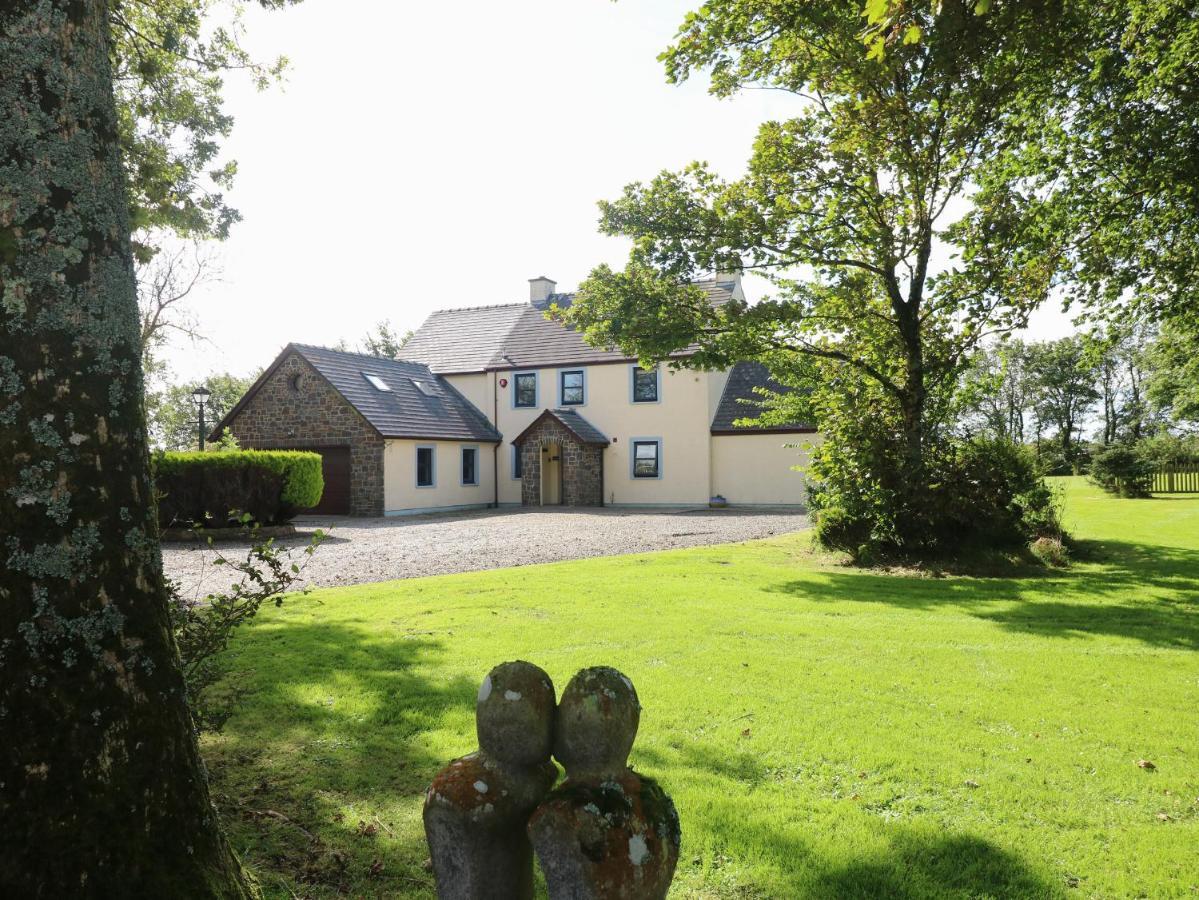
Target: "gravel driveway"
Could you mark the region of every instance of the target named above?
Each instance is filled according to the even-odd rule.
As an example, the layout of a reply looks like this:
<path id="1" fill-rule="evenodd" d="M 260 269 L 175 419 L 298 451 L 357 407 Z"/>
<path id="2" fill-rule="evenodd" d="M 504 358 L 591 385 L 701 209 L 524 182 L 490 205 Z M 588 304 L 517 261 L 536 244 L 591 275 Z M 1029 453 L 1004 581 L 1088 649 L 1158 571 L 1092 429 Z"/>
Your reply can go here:
<path id="1" fill-rule="evenodd" d="M 345 585 L 564 560 L 732 542 L 797 531 L 808 527 L 808 520 L 801 510 L 786 511 L 685 509 L 651 511 L 591 508 L 567 510 L 520 509 L 392 518 L 311 518 L 296 520 L 301 536 L 276 542 L 282 547 L 303 548 L 313 528 L 322 527 L 330 533 L 305 570 L 305 582 L 314 586 Z M 228 583 L 228 569 L 211 565 L 211 551 L 184 543 L 163 545 L 165 573 L 181 582 L 183 596 L 197 596 Z M 234 555 L 243 544 L 231 542 L 219 544 L 221 552 Z"/>

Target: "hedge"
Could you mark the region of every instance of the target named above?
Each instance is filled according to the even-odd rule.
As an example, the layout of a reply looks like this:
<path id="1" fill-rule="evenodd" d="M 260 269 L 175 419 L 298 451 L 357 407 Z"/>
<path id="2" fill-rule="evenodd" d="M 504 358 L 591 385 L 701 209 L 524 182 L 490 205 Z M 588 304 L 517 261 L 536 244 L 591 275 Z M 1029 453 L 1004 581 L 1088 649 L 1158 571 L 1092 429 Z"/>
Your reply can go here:
<path id="1" fill-rule="evenodd" d="M 154 459 L 156 487 L 159 497 L 159 521 L 163 527 L 188 527 L 197 522 L 209 527 L 223 527 L 237 522 L 242 514 L 248 513 L 255 522 L 264 525 L 282 524 L 290 520 L 298 510 L 315 506 L 320 500 L 324 487 L 320 454 L 302 451 L 235 450 L 208 452 L 170 452 L 157 454 Z"/>

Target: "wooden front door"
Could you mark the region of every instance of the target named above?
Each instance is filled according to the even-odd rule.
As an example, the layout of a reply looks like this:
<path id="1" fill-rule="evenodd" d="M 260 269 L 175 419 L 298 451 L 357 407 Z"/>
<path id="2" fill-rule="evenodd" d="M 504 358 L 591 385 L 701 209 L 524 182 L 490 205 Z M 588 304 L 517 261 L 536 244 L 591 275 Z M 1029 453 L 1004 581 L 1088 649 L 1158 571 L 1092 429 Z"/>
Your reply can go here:
<path id="1" fill-rule="evenodd" d="M 541 470 L 540 501 L 541 505 L 558 505 L 562 503 L 562 475 L 561 446 L 556 443 L 543 445 L 541 452 Z"/>

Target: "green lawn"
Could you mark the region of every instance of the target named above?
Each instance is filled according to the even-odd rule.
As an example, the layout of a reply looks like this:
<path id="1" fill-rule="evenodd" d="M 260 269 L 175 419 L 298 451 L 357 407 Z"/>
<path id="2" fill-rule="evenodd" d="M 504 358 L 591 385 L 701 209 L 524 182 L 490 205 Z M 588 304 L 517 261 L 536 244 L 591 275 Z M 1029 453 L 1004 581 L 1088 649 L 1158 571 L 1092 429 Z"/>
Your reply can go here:
<path id="1" fill-rule="evenodd" d="M 560 691 L 577 668 L 612 664 L 633 678 L 645 708 L 633 764 L 659 779 L 676 801 L 683 822 L 683 849 L 672 897 L 1196 897 L 1199 887 L 1199 497 L 1112 500 L 1078 479 L 1067 479 L 1067 519 L 1087 558 L 1066 571 L 1016 578 L 907 577 L 850 570 L 814 553 L 803 534 L 741 544 L 325 590 L 272 609 L 233 643 L 228 683 L 247 693 L 223 733 L 204 742 L 218 797 L 238 846 L 271 895 L 431 896 L 420 816 L 423 789 L 440 764 L 474 748 L 473 709 L 477 682 L 498 661 L 524 657 L 546 668 Z"/>

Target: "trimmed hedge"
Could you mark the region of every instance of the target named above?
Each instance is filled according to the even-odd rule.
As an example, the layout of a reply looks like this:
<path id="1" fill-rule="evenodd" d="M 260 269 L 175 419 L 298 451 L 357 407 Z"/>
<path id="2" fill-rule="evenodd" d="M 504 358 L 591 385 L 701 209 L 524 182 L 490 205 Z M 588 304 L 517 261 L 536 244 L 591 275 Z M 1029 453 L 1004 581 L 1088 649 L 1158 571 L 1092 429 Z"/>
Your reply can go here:
<path id="1" fill-rule="evenodd" d="M 302 451 L 236 450 L 209 452 L 166 452 L 154 456 L 156 488 L 159 495 L 159 520 L 162 527 L 189 527 L 194 523 L 201 523 L 206 527 L 224 527 L 238 522 L 243 514 L 249 514 L 252 520 L 262 525 L 278 525 L 290 521 L 298 510 L 315 506 L 320 500 L 324 487 L 320 454 Z"/>

